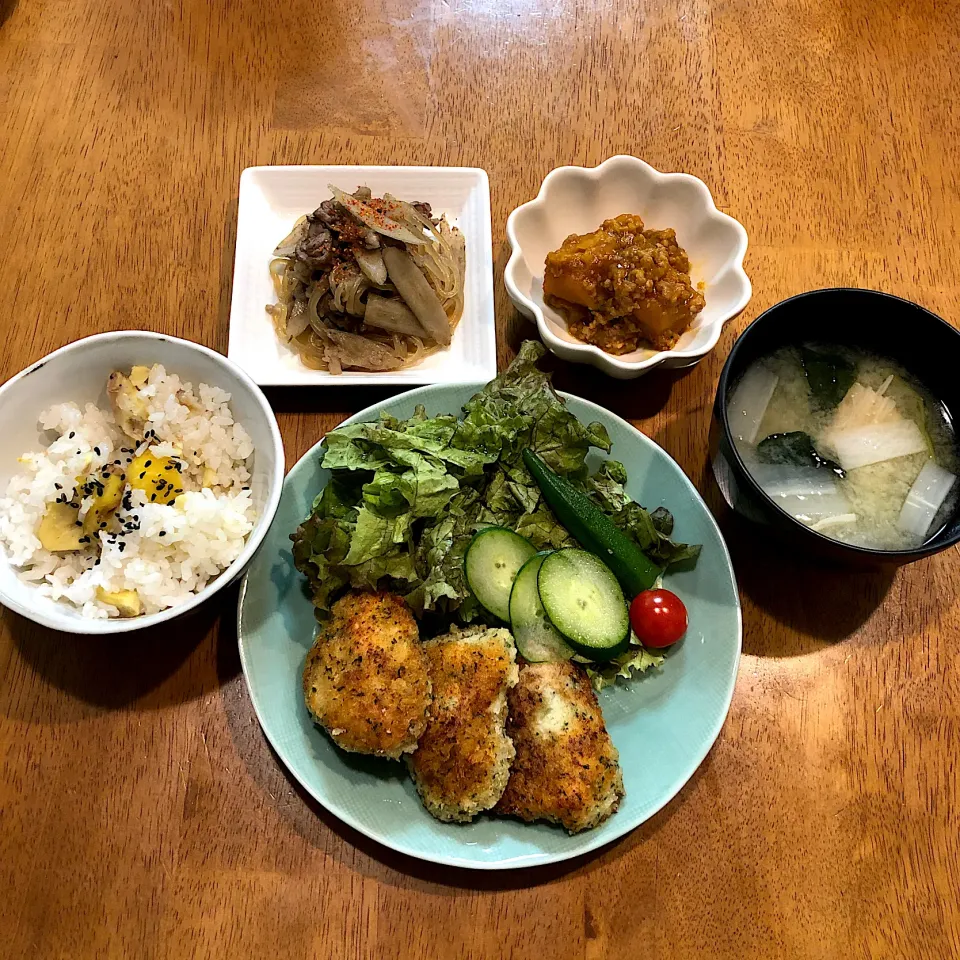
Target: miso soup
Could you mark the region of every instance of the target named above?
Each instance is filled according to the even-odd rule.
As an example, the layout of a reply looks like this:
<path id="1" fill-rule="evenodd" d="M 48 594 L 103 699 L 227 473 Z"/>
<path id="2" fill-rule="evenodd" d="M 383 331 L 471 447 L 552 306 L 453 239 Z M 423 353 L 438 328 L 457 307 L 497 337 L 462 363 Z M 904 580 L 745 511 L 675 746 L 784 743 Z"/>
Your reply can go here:
<path id="1" fill-rule="evenodd" d="M 732 392 L 727 411 L 735 446 L 756 482 L 781 509 L 818 532 L 841 542 L 882 550 L 914 549 L 937 534 L 951 517 L 958 497 L 956 439 L 949 411 L 896 362 L 854 349 L 821 344 L 785 347 L 751 365 Z"/>

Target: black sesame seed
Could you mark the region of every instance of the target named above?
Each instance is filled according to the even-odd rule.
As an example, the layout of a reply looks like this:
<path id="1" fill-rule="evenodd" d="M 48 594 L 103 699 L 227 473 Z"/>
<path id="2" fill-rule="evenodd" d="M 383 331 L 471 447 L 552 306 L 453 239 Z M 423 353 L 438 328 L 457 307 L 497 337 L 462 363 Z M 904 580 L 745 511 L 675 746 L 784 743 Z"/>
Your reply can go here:
<path id="1" fill-rule="evenodd" d="M 83 525 L 83 523 L 79 520 L 77 520 L 73 523 L 75 523 L 75 526 L 82 527 Z"/>
<path id="2" fill-rule="evenodd" d="M 72 439 L 76 436 L 75 431 L 71 431 L 68 436 L 68 439 Z"/>
<path id="3" fill-rule="evenodd" d="M 99 456 L 100 454 L 100 450 L 99 446 L 95 446 L 94 449 L 94 453 Z"/>
<path id="4" fill-rule="evenodd" d="M 139 479 L 144 479 L 145 475 L 145 471 L 143 472 L 141 472 L 139 476 Z"/>
<path id="5" fill-rule="evenodd" d="M 165 537 L 166 535 L 166 531 L 160 530 L 158 536 L 161 537 Z"/>
<path id="6" fill-rule="evenodd" d="M 58 490 L 62 490 L 62 486 L 58 483 L 55 483 L 55 488 Z"/>
<path id="7" fill-rule="evenodd" d="M 154 493 L 153 495 L 152 493 L 150 498 L 151 502 L 155 501 L 157 495 Z"/>
<path id="8" fill-rule="evenodd" d="M 144 465 L 147 469 L 148 468 L 152 465 L 153 461 L 151 460 L 147 460 Z"/>
<path id="9" fill-rule="evenodd" d="M 118 543 L 118 548 L 120 552 L 124 551 L 126 544 L 122 541 Z"/>

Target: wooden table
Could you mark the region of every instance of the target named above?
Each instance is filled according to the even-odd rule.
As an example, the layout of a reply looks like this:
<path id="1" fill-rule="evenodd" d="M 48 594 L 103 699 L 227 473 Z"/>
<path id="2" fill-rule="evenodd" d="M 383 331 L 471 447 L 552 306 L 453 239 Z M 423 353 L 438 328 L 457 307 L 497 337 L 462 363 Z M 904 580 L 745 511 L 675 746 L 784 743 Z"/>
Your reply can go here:
<path id="1" fill-rule="evenodd" d="M 709 411 L 720 366 L 738 332 L 766 306 L 802 290 L 845 283 L 879 288 L 914 299 L 953 321 L 959 318 L 960 37 L 954 5 L 920 0 L 418 0 L 140 0 L 0 0 L 0 234 L 1 378 L 83 334 L 140 326 L 226 348 L 239 173 L 247 165 L 277 163 L 463 164 L 486 167 L 492 186 L 500 365 L 533 330 L 513 312 L 502 287 L 505 218 L 554 166 L 632 152 L 661 169 L 693 172 L 749 231 L 754 301 L 694 371 L 620 383 L 556 363 L 558 381 L 630 418 L 676 457 L 719 513 L 733 552 L 744 604 L 744 654 L 731 714 L 712 753 L 682 793 L 649 822 L 601 854 L 551 870 L 490 875 L 430 867 L 392 854 L 359 837 L 309 801 L 277 764 L 255 721 L 238 664 L 232 592 L 185 626 L 107 642 L 59 636 L 5 612 L 0 642 L 0 955 L 12 958 L 318 957 L 327 960 L 406 958 L 943 958 L 960 956 L 960 679 L 954 551 L 885 577 L 824 571 L 749 537 L 723 514 L 704 461 Z M 369 400 L 338 389 L 307 397 L 274 394 L 290 465 L 330 427 Z"/>

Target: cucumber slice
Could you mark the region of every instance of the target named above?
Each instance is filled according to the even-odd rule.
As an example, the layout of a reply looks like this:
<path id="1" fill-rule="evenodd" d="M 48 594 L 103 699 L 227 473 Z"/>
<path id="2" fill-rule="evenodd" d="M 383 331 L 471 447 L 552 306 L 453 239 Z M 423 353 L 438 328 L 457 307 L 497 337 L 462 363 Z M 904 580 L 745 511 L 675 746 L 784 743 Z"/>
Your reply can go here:
<path id="1" fill-rule="evenodd" d="M 522 566 L 537 551 L 527 539 L 507 528 L 492 526 L 479 531 L 470 543 L 464 558 L 464 572 L 468 585 L 482 606 L 490 613 L 502 621 L 508 622 L 510 596 L 516 576 Z"/>
<path id="2" fill-rule="evenodd" d="M 651 588 L 662 570 L 645 555 L 634 540 L 625 534 L 581 491 L 548 468 L 541 458 L 528 449 L 522 451 L 523 461 L 542 492 L 544 499 L 558 520 L 582 547 L 599 557 L 610 567 L 630 599 L 645 590 Z"/>
<path id="3" fill-rule="evenodd" d="M 561 549 L 543 559 L 538 576 L 538 588 L 541 601 L 552 623 L 577 653 L 596 661 L 609 660 L 625 650 L 629 640 L 629 614 L 623 592 L 614 573 L 596 556 L 581 549 Z"/>
<path id="4" fill-rule="evenodd" d="M 550 552 L 541 552 L 526 561 L 515 579 L 510 597 L 509 608 L 511 629 L 519 652 L 528 662 L 558 662 L 570 659 L 574 652 L 550 621 L 541 602 L 538 589 L 538 577 L 541 566 Z"/>

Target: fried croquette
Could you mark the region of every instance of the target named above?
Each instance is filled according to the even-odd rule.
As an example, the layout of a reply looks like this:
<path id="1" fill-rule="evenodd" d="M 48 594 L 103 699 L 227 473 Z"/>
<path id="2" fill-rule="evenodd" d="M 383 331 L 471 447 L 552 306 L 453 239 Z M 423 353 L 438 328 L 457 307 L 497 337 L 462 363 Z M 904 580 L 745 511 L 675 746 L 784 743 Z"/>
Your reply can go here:
<path id="1" fill-rule="evenodd" d="M 571 834 L 597 826 L 615 812 L 625 792 L 617 752 L 607 732 L 597 698 L 583 669 L 572 662 L 522 664 L 518 683 L 509 693 L 509 718 L 506 731 L 513 741 L 516 753 L 507 787 L 496 808 L 498 814 L 517 816 L 526 821 L 543 819 L 562 824 Z"/>
<path id="2" fill-rule="evenodd" d="M 507 784 L 514 747 L 506 733 L 507 691 L 518 681 L 514 640 L 507 629 L 478 627 L 463 631 L 454 628 L 450 633 L 425 643 L 433 694 L 426 729 L 415 752 L 407 758 L 409 769 L 426 809 L 439 820 L 467 822 L 496 804 Z"/>
<path id="3" fill-rule="evenodd" d="M 333 604 L 331 618 L 319 627 L 317 638 L 307 657 L 303 673 L 303 688 L 307 707 L 317 723 L 323 726 L 337 745 L 346 751 L 395 758 L 414 749 L 424 730 L 431 693 L 426 654 L 414 619 L 403 598 L 389 593 L 351 592 Z"/>

